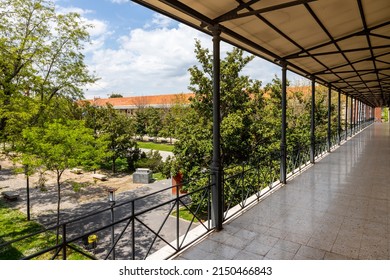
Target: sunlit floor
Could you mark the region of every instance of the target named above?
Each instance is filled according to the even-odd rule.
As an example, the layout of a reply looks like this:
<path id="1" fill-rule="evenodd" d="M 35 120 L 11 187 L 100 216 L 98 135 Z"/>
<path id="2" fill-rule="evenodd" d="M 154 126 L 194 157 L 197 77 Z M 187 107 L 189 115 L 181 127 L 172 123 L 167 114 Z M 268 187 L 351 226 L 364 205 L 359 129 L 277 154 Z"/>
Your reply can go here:
<path id="1" fill-rule="evenodd" d="M 238 217 L 226 223 L 222 231 L 213 233 L 197 244 L 182 252 L 176 259 L 200 260 L 209 259 L 271 259 L 275 260 L 310 259 L 390 259 L 390 127 L 388 123 L 375 123 L 361 132 L 319 161 L 305 172 L 291 180 L 284 186 Z"/>

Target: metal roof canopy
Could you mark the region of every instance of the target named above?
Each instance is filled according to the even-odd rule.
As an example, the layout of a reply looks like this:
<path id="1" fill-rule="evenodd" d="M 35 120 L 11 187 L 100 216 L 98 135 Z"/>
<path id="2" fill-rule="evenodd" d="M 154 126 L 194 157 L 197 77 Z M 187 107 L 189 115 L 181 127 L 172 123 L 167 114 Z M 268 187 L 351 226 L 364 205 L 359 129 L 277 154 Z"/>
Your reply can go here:
<path id="1" fill-rule="evenodd" d="M 328 85 L 373 107 L 390 106 L 390 0 L 303 0 L 299 1 L 287 0 L 223 0 L 219 1 L 201 0 L 133 0 L 133 1 L 209 34 L 211 26 L 220 26 L 222 40 L 274 63 L 288 62 L 288 70 L 309 78 L 315 78 L 317 82 Z"/>

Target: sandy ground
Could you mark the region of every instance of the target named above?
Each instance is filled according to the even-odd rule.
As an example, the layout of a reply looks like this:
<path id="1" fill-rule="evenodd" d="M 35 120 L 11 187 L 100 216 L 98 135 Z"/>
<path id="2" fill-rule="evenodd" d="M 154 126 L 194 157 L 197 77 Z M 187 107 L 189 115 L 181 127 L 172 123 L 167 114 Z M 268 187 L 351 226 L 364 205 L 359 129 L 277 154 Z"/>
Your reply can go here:
<path id="1" fill-rule="evenodd" d="M 61 209 L 70 209 L 86 203 L 97 201 L 104 201 L 108 199 L 107 187 L 116 188 L 116 194 L 127 191 L 137 189 L 145 184 L 133 184 L 132 175 L 119 173 L 115 174 L 97 171 L 96 173 L 107 175 L 108 180 L 102 181 L 93 179 L 93 172 L 84 172 L 81 174 L 75 174 L 67 170 L 61 175 Z M 37 187 L 37 183 L 39 178 L 39 174 L 30 175 L 30 191 L 31 213 L 34 217 L 43 213 L 41 212 L 55 212 L 57 205 L 57 194 L 56 173 L 47 171 L 44 176 L 46 180 L 44 188 Z M 16 174 L 15 170 L 18 166 L 14 165 L 11 161 L 2 156 L 0 159 L 1 170 L 0 171 L 0 193 L 7 191 L 14 191 L 20 196 L 18 200 L 14 202 L 9 202 L 12 207 L 20 210 L 26 213 L 26 202 L 27 198 L 26 191 L 26 176 L 23 174 Z M 75 191 L 72 186 L 71 182 L 86 183 L 80 190 Z"/>

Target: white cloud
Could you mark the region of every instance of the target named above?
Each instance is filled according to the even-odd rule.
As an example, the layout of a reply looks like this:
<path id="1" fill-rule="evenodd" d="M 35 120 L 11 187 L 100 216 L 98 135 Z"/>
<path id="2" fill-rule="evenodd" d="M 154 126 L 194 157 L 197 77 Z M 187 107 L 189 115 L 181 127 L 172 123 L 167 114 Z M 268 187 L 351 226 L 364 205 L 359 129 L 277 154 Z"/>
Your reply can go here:
<path id="1" fill-rule="evenodd" d="M 130 1 L 128 0 L 111 0 L 112 3 L 120 4 L 124 3 L 128 3 Z"/>
<path id="2" fill-rule="evenodd" d="M 188 82 L 189 84 L 188 68 L 196 63 L 194 52 L 194 38 L 198 38 L 204 41 L 211 41 L 207 36 L 180 23 L 176 28 L 169 29 L 164 27 L 156 29 L 134 29 L 129 34 L 118 39 L 118 48 L 114 49 L 101 48 L 94 51 L 90 63 L 91 67 L 102 79 L 94 86 L 90 88 L 87 94 L 89 97 L 99 95 L 103 97 L 112 92 L 119 92 L 125 95 L 134 94 L 142 95 L 151 94 L 166 93 L 187 92 Z"/>
<path id="3" fill-rule="evenodd" d="M 154 13 L 153 16 L 152 20 L 144 25 L 144 29 L 161 28 L 168 28 L 173 26 L 176 22 L 170 18 L 161 14 Z"/>
<path id="4" fill-rule="evenodd" d="M 82 16 L 87 14 L 91 14 L 94 12 L 91 10 L 89 10 L 76 7 L 66 7 L 56 6 L 56 12 L 61 14 L 72 13 L 76 13 L 81 15 Z"/>
<path id="5" fill-rule="evenodd" d="M 86 98 L 98 97 L 105 97 L 113 92 L 120 93 L 125 96 L 134 95 L 144 95 L 187 92 L 190 78 L 188 68 L 197 63 L 194 51 L 195 38 L 201 40 L 202 46 L 211 49 L 212 45 L 211 37 L 183 24 L 178 24 L 170 19 L 156 14 L 150 22 L 142 28 L 133 29 L 128 34 L 117 39 L 117 47 L 106 48 L 104 44 L 105 36 L 97 36 L 107 30 L 107 23 L 98 24 L 96 40 L 92 53 L 87 62 L 92 70 L 102 79 L 87 89 Z M 249 75 L 253 79 L 263 80 L 263 85 L 272 81 L 276 73 L 280 78 L 281 74 L 281 68 L 259 58 L 255 58 L 247 67 L 243 74 Z M 221 48 L 222 56 L 233 47 L 222 43 Z"/>

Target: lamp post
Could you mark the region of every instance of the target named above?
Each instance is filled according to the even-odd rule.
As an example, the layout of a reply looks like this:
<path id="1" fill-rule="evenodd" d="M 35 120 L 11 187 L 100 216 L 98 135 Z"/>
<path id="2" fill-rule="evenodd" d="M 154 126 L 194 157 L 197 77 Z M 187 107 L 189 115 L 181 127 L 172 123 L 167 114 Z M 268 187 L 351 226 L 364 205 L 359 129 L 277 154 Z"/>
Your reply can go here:
<path id="1" fill-rule="evenodd" d="M 111 236 L 112 254 L 112 259 L 115 260 L 115 245 L 114 226 L 114 215 L 115 197 L 115 193 L 116 189 L 114 188 L 108 188 L 107 191 L 109 196 L 109 200 L 111 213 L 111 225 L 112 223 L 111 230 Z"/>

